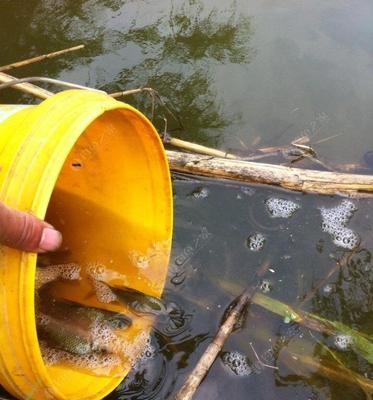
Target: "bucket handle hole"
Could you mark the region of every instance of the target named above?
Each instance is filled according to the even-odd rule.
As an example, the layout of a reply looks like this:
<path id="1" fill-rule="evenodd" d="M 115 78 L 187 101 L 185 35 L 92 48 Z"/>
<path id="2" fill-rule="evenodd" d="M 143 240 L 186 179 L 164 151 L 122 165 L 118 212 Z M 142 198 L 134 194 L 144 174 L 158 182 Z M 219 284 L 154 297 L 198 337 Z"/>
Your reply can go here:
<path id="1" fill-rule="evenodd" d="M 76 160 L 74 160 L 71 164 L 72 168 L 76 169 L 80 169 L 82 167 L 82 163 L 80 161 Z"/>

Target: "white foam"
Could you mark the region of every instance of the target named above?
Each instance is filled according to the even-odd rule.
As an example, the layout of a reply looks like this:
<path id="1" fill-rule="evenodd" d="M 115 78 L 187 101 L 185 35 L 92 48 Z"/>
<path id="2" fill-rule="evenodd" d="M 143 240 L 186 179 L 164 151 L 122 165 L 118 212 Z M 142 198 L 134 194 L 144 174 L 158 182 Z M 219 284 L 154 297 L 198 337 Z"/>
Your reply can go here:
<path id="1" fill-rule="evenodd" d="M 265 202 L 266 207 L 271 217 L 276 218 L 290 218 L 299 208 L 300 210 L 300 205 L 290 200 L 280 198 L 270 197 Z"/>
<path id="2" fill-rule="evenodd" d="M 249 366 L 248 361 L 245 355 L 236 351 L 232 351 L 234 352 L 228 352 L 223 355 L 222 358 L 224 365 L 237 375 L 242 376 L 247 376 L 251 374 L 252 374 L 252 368 Z"/>
<path id="3" fill-rule="evenodd" d="M 133 250 L 129 252 L 129 258 L 132 264 L 138 268 L 141 269 L 147 269 L 150 265 L 150 259 L 148 256 L 141 253 L 135 250 Z"/>
<path id="4" fill-rule="evenodd" d="M 255 252 L 260 251 L 263 247 L 265 243 L 266 239 L 264 235 L 260 233 L 255 233 L 251 235 L 250 235 L 247 240 L 247 246 L 248 246 L 250 250 Z"/>
<path id="5" fill-rule="evenodd" d="M 137 369 L 144 365 L 150 360 L 155 358 L 156 354 L 156 349 L 154 345 L 152 345 L 150 336 L 148 337 L 145 343 L 145 347 L 136 361 L 133 367 Z"/>
<path id="6" fill-rule="evenodd" d="M 353 341 L 352 337 L 349 335 L 343 334 L 339 334 L 334 337 L 334 343 L 337 348 L 341 350 L 346 350 L 349 348 Z"/>
<path id="7" fill-rule="evenodd" d="M 263 279 L 260 285 L 260 289 L 263 293 L 267 293 L 271 291 L 272 289 L 272 285 L 271 281 L 267 279 Z"/>
<path id="8" fill-rule="evenodd" d="M 334 290 L 334 289 L 333 285 L 329 284 L 327 284 L 323 287 L 323 291 L 325 295 L 327 295 L 331 294 Z"/>
<path id="9" fill-rule="evenodd" d="M 92 277 L 91 281 L 94 288 L 97 299 L 102 303 L 109 303 L 114 302 L 118 300 L 116 295 L 115 294 L 110 288 L 109 286 L 104 283 L 93 278 Z"/>
<path id="10" fill-rule="evenodd" d="M 197 199 L 203 199 L 208 197 L 209 195 L 209 191 L 208 189 L 204 187 L 201 187 L 196 189 L 192 192 L 192 196 Z"/>
<path id="11" fill-rule="evenodd" d="M 357 208 L 352 201 L 344 199 L 338 206 L 331 208 L 320 207 L 320 211 L 322 220 L 322 224 L 321 226 L 323 231 L 331 235 L 334 243 L 337 246 L 351 250 L 357 247 L 360 241 L 359 235 L 355 232 L 347 227 L 347 225 Z"/>
<path id="12" fill-rule="evenodd" d="M 45 267 L 39 267 L 36 269 L 35 286 L 36 290 L 40 289 L 44 285 L 59 279 L 70 280 L 76 280 L 80 279 L 80 273 L 81 269 L 79 265 L 74 263 L 70 263 L 68 264 L 64 264 L 52 265 Z"/>
<path id="13" fill-rule="evenodd" d="M 115 369 L 118 375 L 122 373 L 122 360 L 117 355 L 113 354 L 91 353 L 83 355 L 75 355 L 59 349 L 55 349 L 47 345 L 44 341 L 40 341 L 40 348 L 44 362 L 48 365 L 53 365 L 62 363 L 66 363 L 79 368 L 91 371 L 97 375 L 103 375 L 105 376 L 112 375 Z"/>

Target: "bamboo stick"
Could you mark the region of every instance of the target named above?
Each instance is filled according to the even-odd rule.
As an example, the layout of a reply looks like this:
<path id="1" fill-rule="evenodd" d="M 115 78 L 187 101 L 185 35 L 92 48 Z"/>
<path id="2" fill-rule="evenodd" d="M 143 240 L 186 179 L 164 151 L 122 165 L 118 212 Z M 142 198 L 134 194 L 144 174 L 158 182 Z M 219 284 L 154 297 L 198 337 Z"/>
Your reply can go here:
<path id="1" fill-rule="evenodd" d="M 358 197 L 373 197 L 373 176 L 366 175 L 348 174 L 326 171 L 309 170 L 268 164 L 220 158 L 213 158 L 204 156 L 173 151 L 167 151 L 168 160 L 171 170 L 179 172 L 199 175 L 223 179 L 227 179 L 250 183 L 268 184 L 282 187 L 288 189 L 303 192 L 333 195 L 342 195 Z"/>
<path id="2" fill-rule="evenodd" d="M 13 88 L 41 99 L 46 99 L 54 94 L 54 93 L 37 86 L 30 83 L 20 83 L 13 86 L 11 87 Z M 1 83 L 5 83 L 13 81 L 15 78 L 2 72 L 0 72 L 0 81 Z"/>
<path id="3" fill-rule="evenodd" d="M 27 59 L 13 63 L 2 66 L 0 66 L 0 72 L 8 71 L 9 70 L 27 65 L 48 59 L 49 59 L 74 51 L 81 49 L 85 47 L 82 43 L 81 45 L 76 46 L 57 51 Z"/>

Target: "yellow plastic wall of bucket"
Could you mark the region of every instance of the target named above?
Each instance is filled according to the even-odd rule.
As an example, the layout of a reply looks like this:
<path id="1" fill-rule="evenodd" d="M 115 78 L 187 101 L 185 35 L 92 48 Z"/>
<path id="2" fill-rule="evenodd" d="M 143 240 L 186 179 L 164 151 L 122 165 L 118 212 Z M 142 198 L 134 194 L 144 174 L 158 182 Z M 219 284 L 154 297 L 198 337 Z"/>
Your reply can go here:
<path id="1" fill-rule="evenodd" d="M 45 218 L 63 233 L 64 241 L 61 251 L 52 256 L 53 262 L 75 262 L 83 266 L 83 278 L 78 287 L 68 283 L 59 290 L 68 297 L 87 303 L 91 289 L 85 278 L 84 264 L 96 263 L 109 266 L 114 280 L 123 275 L 126 285 L 159 297 L 164 287 L 171 244 L 172 226 L 172 195 L 169 171 L 163 146 L 153 126 L 140 112 L 128 105 L 96 92 L 71 90 L 57 94 L 37 106 L 21 110 L 0 123 L 0 201 L 12 207 Z M 34 290 L 37 255 L 0 246 L 0 384 L 16 397 L 22 399 L 62 399 L 77 400 L 100 399 L 114 389 L 125 376 L 99 376 L 64 365 L 49 366 L 44 363 L 39 346 L 35 321 Z M 133 336 L 150 329 L 150 322 L 140 320 L 131 327 Z"/>

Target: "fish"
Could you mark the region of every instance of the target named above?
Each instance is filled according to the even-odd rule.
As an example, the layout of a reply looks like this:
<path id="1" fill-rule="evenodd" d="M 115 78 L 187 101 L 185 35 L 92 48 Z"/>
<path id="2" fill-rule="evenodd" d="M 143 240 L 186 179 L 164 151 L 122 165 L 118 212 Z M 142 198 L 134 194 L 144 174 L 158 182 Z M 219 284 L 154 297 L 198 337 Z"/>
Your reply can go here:
<path id="1" fill-rule="evenodd" d="M 115 294 L 119 302 L 131 308 L 135 313 L 151 315 L 156 316 L 164 315 L 168 315 L 169 311 L 166 304 L 160 299 L 156 297 L 149 295 L 135 289 L 126 287 L 117 288 L 115 287 L 110 287 L 111 291 Z"/>
<path id="2" fill-rule="evenodd" d="M 109 332 L 111 338 L 117 339 L 114 330 L 121 330 L 126 329 L 131 326 L 132 320 L 124 314 L 98 308 L 86 306 L 71 301 L 54 299 L 47 303 L 38 304 L 37 313 L 37 327 L 39 338 L 46 341 L 52 347 L 77 355 L 85 355 L 95 352 L 106 351 L 110 346 L 108 343 L 104 342 L 97 336 L 96 332 L 103 331 Z"/>

